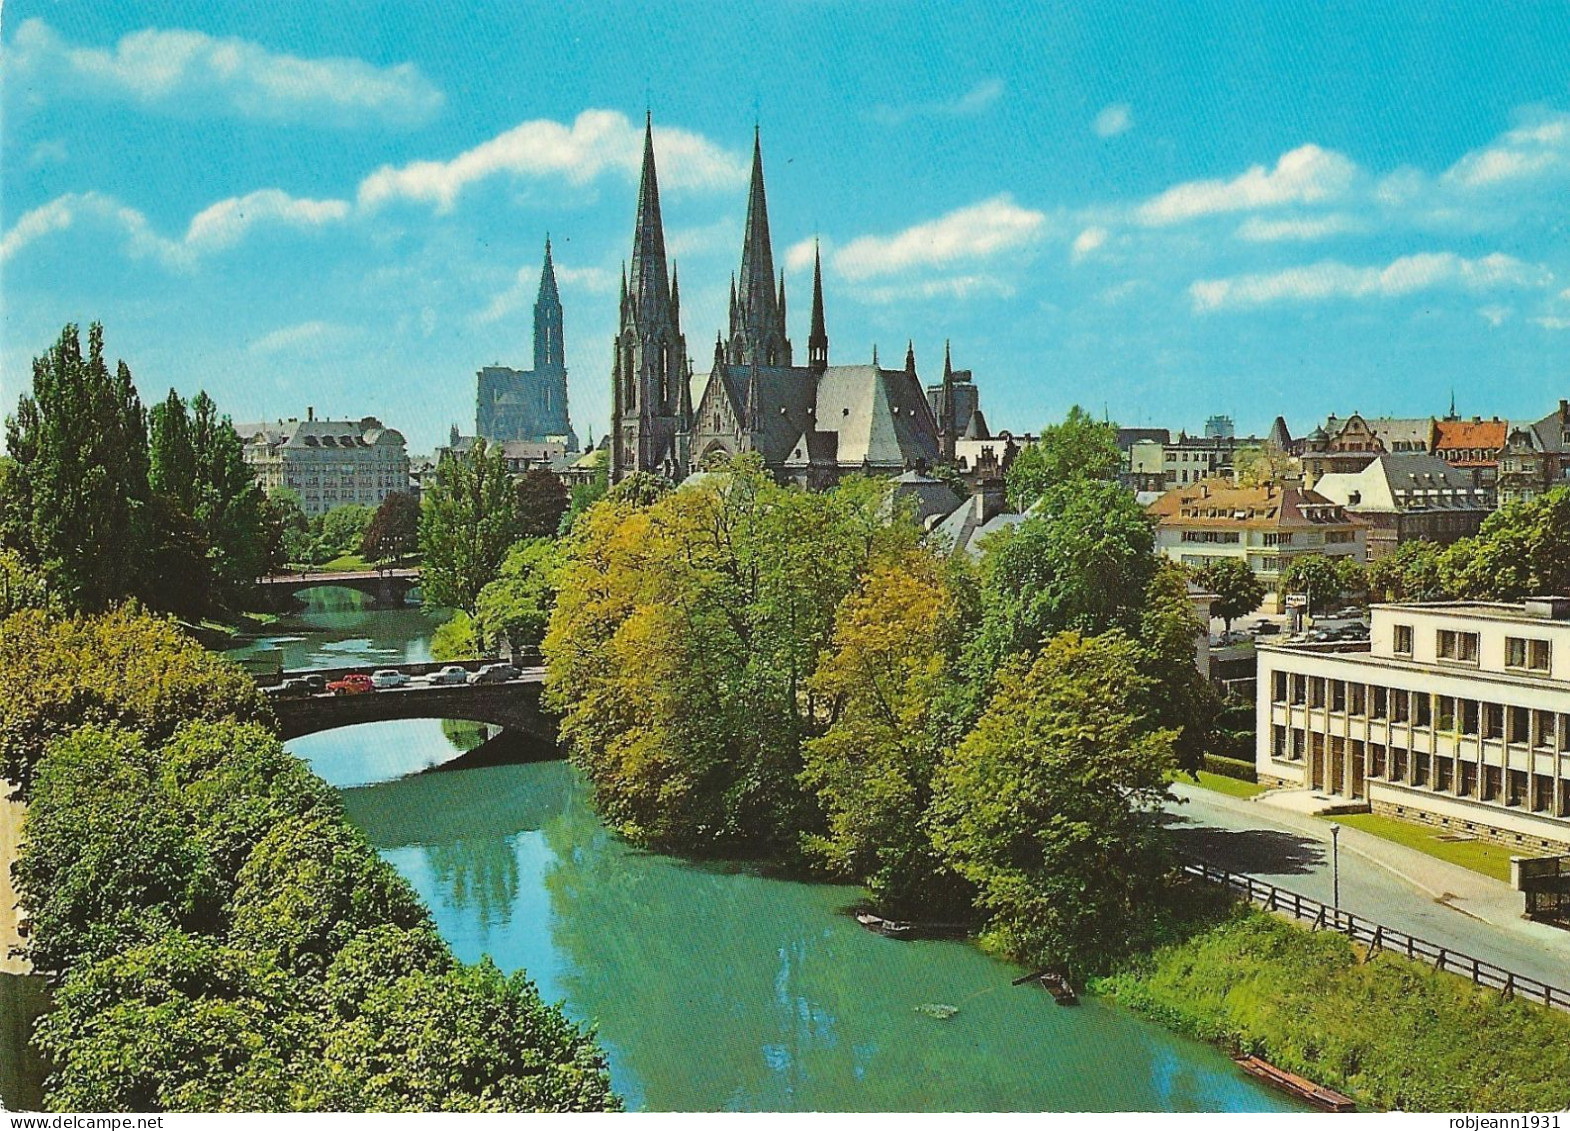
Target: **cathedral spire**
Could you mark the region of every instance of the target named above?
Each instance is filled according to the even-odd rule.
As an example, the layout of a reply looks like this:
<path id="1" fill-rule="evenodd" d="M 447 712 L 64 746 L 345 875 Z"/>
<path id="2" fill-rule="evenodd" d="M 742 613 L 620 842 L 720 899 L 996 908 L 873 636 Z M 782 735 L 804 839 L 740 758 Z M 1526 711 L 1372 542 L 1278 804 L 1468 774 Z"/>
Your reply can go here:
<path id="1" fill-rule="evenodd" d="M 640 316 L 646 319 L 656 316 L 656 311 L 665 309 L 669 299 L 669 286 L 652 135 L 652 116 L 646 113 L 646 126 L 630 281 L 631 294 Z"/>
<path id="2" fill-rule="evenodd" d="M 733 321 L 732 336 L 741 335 L 740 350 L 733 347 L 731 361 L 738 364 L 791 365 L 790 346 L 785 330 L 781 305 L 782 294 L 777 290 L 768 217 L 759 131 L 755 125 L 754 149 L 737 299 L 739 316 Z"/>
<path id="3" fill-rule="evenodd" d="M 536 372 L 546 372 L 565 368 L 565 358 L 563 334 L 563 313 L 553 263 L 550 239 L 547 234 L 538 295 L 534 308 L 534 367 Z"/>
<path id="4" fill-rule="evenodd" d="M 906 373 L 913 375 L 916 373 L 916 365 L 913 344 L 913 340 L 908 339 L 905 363 Z"/>
<path id="5" fill-rule="evenodd" d="M 820 373 L 826 369 L 828 364 L 828 339 L 826 331 L 823 302 L 820 253 L 817 240 L 814 239 L 814 276 L 810 330 L 808 342 L 808 355 L 809 367 Z"/>

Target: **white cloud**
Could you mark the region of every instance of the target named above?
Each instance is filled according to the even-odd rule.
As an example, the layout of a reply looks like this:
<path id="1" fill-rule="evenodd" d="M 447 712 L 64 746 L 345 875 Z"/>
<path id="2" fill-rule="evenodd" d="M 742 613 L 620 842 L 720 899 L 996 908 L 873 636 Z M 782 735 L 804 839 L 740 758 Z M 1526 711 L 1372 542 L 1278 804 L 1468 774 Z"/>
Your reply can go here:
<path id="1" fill-rule="evenodd" d="M 1542 316 L 1531 320 L 1538 326 L 1553 331 L 1559 331 L 1570 330 L 1570 317 L 1548 316 Z"/>
<path id="2" fill-rule="evenodd" d="M 1287 204 L 1317 204 L 1340 198 L 1350 190 L 1357 176 L 1357 165 L 1341 154 L 1308 143 L 1280 156 L 1273 171 L 1257 165 L 1232 180 L 1213 179 L 1188 182 L 1173 186 L 1137 208 L 1136 219 L 1145 224 L 1155 226 L 1172 224 L 1210 214 L 1256 209 Z"/>
<path id="3" fill-rule="evenodd" d="M 450 210 L 459 194 L 471 184 L 502 174 L 533 177 L 558 176 L 577 186 L 585 184 L 610 171 L 635 181 L 641 166 L 643 131 L 621 112 L 591 108 L 580 113 L 570 126 L 543 118 L 525 122 L 447 161 L 416 161 L 400 167 L 384 166 L 365 178 L 358 187 L 359 204 L 371 208 L 399 199 L 434 204 L 440 212 Z M 655 127 L 655 148 L 662 189 L 731 187 L 745 182 L 748 167 L 743 158 L 690 131 Z"/>
<path id="4" fill-rule="evenodd" d="M 1043 213 L 1021 207 L 1005 194 L 960 209 L 887 237 L 865 236 L 852 240 L 833 254 L 834 265 L 846 278 L 861 279 L 923 267 L 946 265 L 958 260 L 983 258 L 1032 243 L 1041 235 L 1046 218 Z"/>
<path id="5" fill-rule="evenodd" d="M 59 138 L 36 143 L 29 152 L 28 165 L 31 169 L 53 164 L 62 164 L 68 161 L 69 153 L 65 142 Z"/>
<path id="6" fill-rule="evenodd" d="M 95 192 L 66 194 L 24 214 L 0 240 L 0 262 L 8 259 L 39 238 L 92 222 L 119 231 L 125 239 L 125 251 L 133 258 L 153 258 L 174 269 L 191 267 L 198 257 L 231 248 L 241 241 L 254 225 L 261 223 L 309 229 L 345 219 L 350 209 L 346 201 L 297 199 L 278 189 L 266 189 L 215 203 L 194 216 L 181 239 L 166 238 L 154 231 L 144 214 L 112 197 Z"/>
<path id="7" fill-rule="evenodd" d="M 1540 287 L 1550 284 L 1553 275 L 1544 268 L 1498 253 L 1471 260 L 1447 252 L 1417 254 L 1398 258 L 1385 267 L 1359 267 L 1333 261 L 1268 273 L 1195 281 L 1188 290 L 1196 312 L 1257 307 L 1282 302 L 1311 302 L 1342 298 L 1392 298 L 1442 286 L 1477 291 L 1499 287 Z"/>
<path id="8" fill-rule="evenodd" d="M 929 102 L 898 105 L 882 104 L 873 107 L 869 112 L 870 117 L 885 125 L 899 125 L 916 118 L 950 119 L 976 116 L 995 104 L 1003 95 L 1005 88 L 1001 79 L 989 78 L 980 81 L 964 93 L 957 97 Z"/>
<path id="9" fill-rule="evenodd" d="M 265 189 L 215 203 L 192 218 L 183 242 L 192 249 L 203 253 L 227 249 L 240 242 L 256 223 L 274 223 L 294 227 L 311 228 L 342 220 L 348 215 L 349 205 L 345 201 L 295 198 L 278 189 Z"/>
<path id="10" fill-rule="evenodd" d="M 821 254 L 831 251 L 830 244 L 826 241 L 820 241 L 808 237 L 792 245 L 785 252 L 785 262 L 788 270 L 794 273 L 804 271 L 813 265 L 815 253 Z"/>
<path id="11" fill-rule="evenodd" d="M 1015 294 L 1015 287 L 993 276 L 970 274 L 909 283 L 866 288 L 852 291 L 852 296 L 873 305 L 888 305 L 898 302 L 929 300 L 939 298 L 960 300 L 983 294 L 1011 297 Z"/>
<path id="12" fill-rule="evenodd" d="M 1464 155 L 1441 178 L 1444 183 L 1469 189 L 1483 189 L 1553 173 L 1570 174 L 1570 112 L 1538 116 L 1506 132 L 1487 146 Z"/>
<path id="13" fill-rule="evenodd" d="M 126 34 L 112 49 L 68 44 L 47 23 L 35 18 L 20 23 L 6 51 L 8 67 L 33 90 L 61 96 L 117 99 L 176 114 L 227 113 L 250 119 L 316 125 L 353 126 L 371 123 L 415 127 L 431 120 L 441 108 L 444 96 L 410 63 L 384 67 L 354 58 L 304 59 L 237 38 L 215 38 L 194 30 L 146 29 Z"/>
<path id="14" fill-rule="evenodd" d="M 1250 242 L 1311 241 L 1362 230 L 1363 225 L 1353 216 L 1343 213 L 1333 213 L 1317 217 L 1303 217 L 1272 220 L 1257 216 L 1247 217 L 1234 234 L 1239 238 Z"/>
<path id="15" fill-rule="evenodd" d="M 364 331 L 358 328 L 319 320 L 314 320 L 277 329 L 253 341 L 249 347 L 249 352 L 262 356 L 293 353 L 300 354 L 316 354 L 344 348 L 356 344 L 364 338 Z"/>
<path id="16" fill-rule="evenodd" d="M 1102 246 L 1108 237 L 1108 233 L 1105 228 L 1097 227 L 1089 227 L 1080 232 L 1072 244 L 1072 257 L 1075 262 L 1081 261 Z"/>
<path id="17" fill-rule="evenodd" d="M 1100 137 L 1106 139 L 1121 135 L 1132 128 L 1133 122 L 1131 107 L 1125 103 L 1107 105 L 1097 115 L 1092 124 L 1093 131 Z"/>
<path id="18" fill-rule="evenodd" d="M 1514 314 L 1513 308 L 1499 304 L 1491 304 L 1479 308 L 1477 313 L 1494 328 L 1498 328 Z"/>

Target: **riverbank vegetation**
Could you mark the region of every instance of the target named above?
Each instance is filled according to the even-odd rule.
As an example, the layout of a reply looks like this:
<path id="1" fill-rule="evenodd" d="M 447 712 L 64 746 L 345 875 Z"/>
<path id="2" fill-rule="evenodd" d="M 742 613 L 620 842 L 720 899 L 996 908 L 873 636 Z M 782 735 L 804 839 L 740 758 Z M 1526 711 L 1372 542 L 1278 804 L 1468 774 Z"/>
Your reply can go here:
<path id="1" fill-rule="evenodd" d="M 602 1110 L 615 1107 L 603 1054 L 591 1036 L 544 1002 L 527 977 L 455 960 L 411 888 L 344 819 L 337 794 L 285 750 L 271 731 L 268 706 L 244 674 L 191 643 L 168 621 L 123 609 L 100 618 L 59 619 L 30 610 L 0 624 L 0 655 L 10 676 L 0 691 L 0 754 L 8 773 L 26 781 L 29 805 L 15 877 L 31 922 L 29 959 L 58 980 L 53 1010 L 40 1022 L 36 1041 L 52 1065 L 46 1104 L 59 1111 L 256 1110 Z"/>
<path id="2" fill-rule="evenodd" d="M 1252 908 L 1236 907 L 1218 923 L 1152 953 L 1096 986 L 1123 1004 L 1180 1032 L 1257 1056 L 1347 1094 L 1369 1107 L 1418 1111 L 1557 1111 L 1570 1106 L 1570 1016 L 1474 987 L 1465 980 L 1385 952 L 1371 957 L 1336 932 L 1310 932 Z"/>
<path id="3" fill-rule="evenodd" d="M 750 456 L 677 489 L 634 475 L 578 518 L 547 571 L 556 599 L 542 646 L 548 666 L 547 700 L 561 715 L 561 737 L 593 783 L 601 814 L 635 842 L 670 850 L 751 857 L 864 883 L 882 908 L 899 916 L 977 921 L 998 948 L 1025 961 L 1096 968 L 1148 935 L 1169 863 L 1157 826 L 1169 772 L 1199 766 L 1217 705 L 1193 662 L 1197 624 L 1182 572 L 1155 559 L 1151 525 L 1130 494 L 1108 479 L 1117 467 L 1113 430 L 1078 413 L 1055 433 L 1068 453 L 1043 452 L 1042 471 L 1010 483 L 1030 511 L 1015 527 L 988 540 L 979 559 L 931 543 L 880 482 L 852 478 L 823 493 L 776 485 Z"/>

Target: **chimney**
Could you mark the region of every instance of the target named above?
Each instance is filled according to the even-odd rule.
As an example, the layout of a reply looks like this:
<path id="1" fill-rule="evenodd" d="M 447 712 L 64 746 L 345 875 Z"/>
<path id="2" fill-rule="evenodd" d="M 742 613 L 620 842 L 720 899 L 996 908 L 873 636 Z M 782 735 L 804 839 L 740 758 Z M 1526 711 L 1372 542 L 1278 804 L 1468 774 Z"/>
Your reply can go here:
<path id="1" fill-rule="evenodd" d="M 308 412 L 307 421 L 314 421 L 314 406 L 308 406 Z"/>
<path id="2" fill-rule="evenodd" d="M 1570 419 L 1570 400 L 1564 399 L 1559 400 L 1559 414 L 1562 420 Z"/>

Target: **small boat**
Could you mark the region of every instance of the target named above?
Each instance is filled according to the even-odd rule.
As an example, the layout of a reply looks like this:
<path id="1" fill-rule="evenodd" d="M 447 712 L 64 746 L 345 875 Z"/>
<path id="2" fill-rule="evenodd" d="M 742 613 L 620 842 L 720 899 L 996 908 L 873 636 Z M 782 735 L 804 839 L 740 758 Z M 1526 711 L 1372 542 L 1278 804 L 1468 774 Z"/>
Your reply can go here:
<path id="1" fill-rule="evenodd" d="M 1057 972 L 1045 972 L 1039 978 L 1040 985 L 1048 991 L 1059 1005 L 1073 1005 L 1078 1004 L 1078 995 L 1064 974 Z"/>
<path id="2" fill-rule="evenodd" d="M 866 910 L 855 912 L 856 921 L 867 929 L 891 938 L 908 938 L 914 933 L 914 925 L 907 922 L 889 919 Z"/>
<path id="3" fill-rule="evenodd" d="M 1280 1068 L 1255 1056 L 1247 1055 L 1233 1057 L 1234 1062 L 1245 1071 L 1284 1092 L 1329 1112 L 1351 1112 L 1356 1110 L 1354 1102 L 1349 1097 Z"/>

